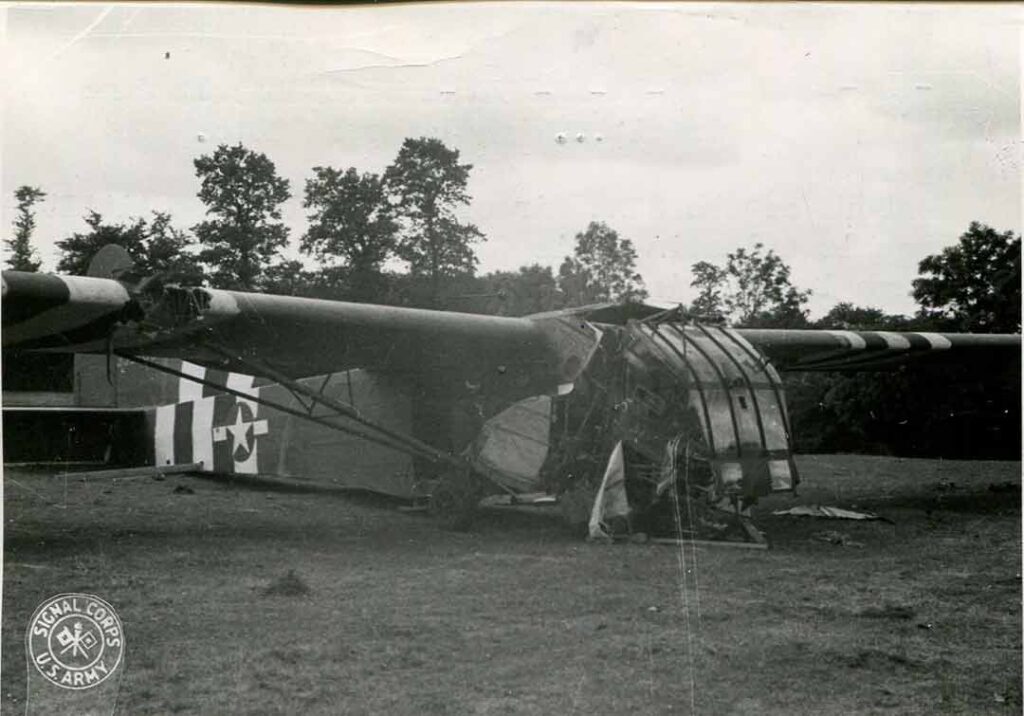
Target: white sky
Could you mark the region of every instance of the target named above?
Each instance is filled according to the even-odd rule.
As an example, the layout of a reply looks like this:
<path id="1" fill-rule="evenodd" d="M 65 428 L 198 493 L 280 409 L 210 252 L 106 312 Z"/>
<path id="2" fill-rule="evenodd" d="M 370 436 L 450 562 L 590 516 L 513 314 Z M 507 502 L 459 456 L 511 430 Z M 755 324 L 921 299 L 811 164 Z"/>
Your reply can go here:
<path id="1" fill-rule="evenodd" d="M 689 267 L 698 260 L 721 262 L 732 249 L 761 240 L 791 264 L 796 285 L 813 289 L 812 312 L 819 316 L 840 300 L 911 313 L 910 287 L 919 259 L 954 242 L 975 218 L 1002 230 L 1021 231 L 1020 10 L 1019 6 L 719 5 L 619 3 L 459 3 L 329 8 L 195 5 L 20 5 L 6 8 L 2 151 L 3 233 L 8 236 L 16 185 L 38 185 L 50 194 L 38 213 L 37 245 L 49 270 L 57 259 L 52 243 L 85 226 L 81 218 L 90 207 L 115 222 L 156 209 L 172 212 L 176 226 L 189 227 L 203 217 L 191 159 L 224 143 L 240 142 L 269 156 L 293 187 L 285 213 L 295 245 L 305 228 L 301 188 L 316 164 L 382 172 L 407 136 L 437 136 L 472 163 L 472 206 L 463 213 L 489 236 L 478 249 L 481 272 L 537 262 L 556 266 L 589 220 L 603 220 L 635 242 L 653 300 L 691 300 Z"/>

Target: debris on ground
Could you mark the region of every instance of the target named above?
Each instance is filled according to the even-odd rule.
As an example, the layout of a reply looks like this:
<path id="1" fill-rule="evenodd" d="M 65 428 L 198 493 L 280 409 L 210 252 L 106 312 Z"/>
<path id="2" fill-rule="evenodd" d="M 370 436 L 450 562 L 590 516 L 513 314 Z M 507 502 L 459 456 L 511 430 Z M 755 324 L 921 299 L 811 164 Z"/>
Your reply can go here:
<path id="1" fill-rule="evenodd" d="M 183 485 L 178 485 L 173 491 L 174 494 L 194 494 L 194 490 L 190 487 Z"/>
<path id="2" fill-rule="evenodd" d="M 554 505 L 558 503 L 559 499 L 557 496 L 544 492 L 531 492 L 529 493 L 510 494 L 508 493 L 495 495 L 484 498 L 482 504 L 489 506 L 513 506 L 520 505 L 525 506 Z"/>
<path id="3" fill-rule="evenodd" d="M 999 483 L 990 483 L 988 486 L 988 490 L 993 493 L 1001 494 L 1004 493 L 1021 493 L 1021 486 L 1019 483 L 1009 482 L 1001 482 Z"/>
<path id="4" fill-rule="evenodd" d="M 262 592 L 264 596 L 302 596 L 307 594 L 311 591 L 309 587 L 302 578 L 297 575 L 294 570 L 289 570 L 287 574 L 270 583 Z"/>
<path id="5" fill-rule="evenodd" d="M 865 520 L 885 520 L 885 518 L 870 512 L 861 512 L 828 506 L 814 505 L 799 505 L 788 509 L 773 511 L 773 515 L 801 516 L 834 519 Z"/>
<path id="6" fill-rule="evenodd" d="M 812 539 L 838 546 L 863 548 L 865 543 L 852 540 L 847 534 L 831 530 L 814 533 Z"/>

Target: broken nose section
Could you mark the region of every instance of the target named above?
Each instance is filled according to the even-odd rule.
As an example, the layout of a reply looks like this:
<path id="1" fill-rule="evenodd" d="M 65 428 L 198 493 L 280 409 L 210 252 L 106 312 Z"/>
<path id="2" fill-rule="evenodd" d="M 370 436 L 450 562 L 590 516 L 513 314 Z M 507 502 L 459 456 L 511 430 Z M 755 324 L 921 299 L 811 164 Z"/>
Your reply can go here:
<path id="1" fill-rule="evenodd" d="M 146 326 L 161 330 L 184 328 L 195 322 L 200 321 L 214 302 L 210 290 L 200 287 L 186 287 L 162 284 L 157 278 L 142 280 L 131 294 L 140 311 L 140 319 Z"/>
<path id="2" fill-rule="evenodd" d="M 190 287 L 167 283 L 165 275 L 142 276 L 135 263 L 125 248 L 116 244 L 106 244 L 95 254 L 89 264 L 87 274 L 94 278 L 113 279 L 120 283 L 129 294 L 130 300 L 124 307 L 119 321 L 127 334 L 136 329 L 144 335 L 182 329 L 202 320 L 212 308 L 218 308 L 233 316 L 238 311 L 233 299 L 225 294 L 216 302 L 213 295 L 221 292 L 199 287 Z"/>

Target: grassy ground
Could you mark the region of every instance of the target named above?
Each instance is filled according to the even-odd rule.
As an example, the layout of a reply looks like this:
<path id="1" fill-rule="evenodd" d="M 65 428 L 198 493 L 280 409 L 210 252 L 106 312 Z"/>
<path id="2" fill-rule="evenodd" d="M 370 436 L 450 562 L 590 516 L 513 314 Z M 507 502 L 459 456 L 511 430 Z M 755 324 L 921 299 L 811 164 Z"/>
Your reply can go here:
<path id="1" fill-rule="evenodd" d="M 20 713 L 25 699 L 24 629 L 36 604 L 54 592 L 93 592 L 116 606 L 129 636 L 119 713 L 518 714 L 704 713 L 709 714 L 1020 713 L 1021 703 L 1020 463 L 904 460 L 838 456 L 800 459 L 806 487 L 797 498 L 777 497 L 760 506 L 758 522 L 773 539 L 770 551 L 629 544 L 593 545 L 569 535 L 551 513 L 492 510 L 468 535 L 440 531 L 424 515 L 400 513 L 391 502 L 326 494 L 267 493 L 190 477 L 87 482 L 52 474 L 5 471 L 2 707 Z M 875 509 L 893 522 L 858 523 L 770 516 L 772 510 L 800 502 Z"/>

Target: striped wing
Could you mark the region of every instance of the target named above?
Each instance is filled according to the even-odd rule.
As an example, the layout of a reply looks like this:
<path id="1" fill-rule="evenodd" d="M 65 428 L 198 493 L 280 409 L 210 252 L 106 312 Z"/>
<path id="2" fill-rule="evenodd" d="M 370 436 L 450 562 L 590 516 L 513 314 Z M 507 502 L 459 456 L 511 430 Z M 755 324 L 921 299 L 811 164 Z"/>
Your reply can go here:
<path id="1" fill-rule="evenodd" d="M 534 320 L 350 303 L 192 287 L 154 286 L 133 288 L 111 279 L 3 272 L 3 348 L 8 349 L 92 353 L 116 351 L 156 357 L 180 358 L 205 366 L 251 373 L 253 364 L 263 365 L 292 378 L 321 375 L 351 368 L 368 368 L 382 372 L 443 374 L 471 385 L 486 384 L 502 393 L 527 395 L 551 392 L 574 381 L 598 342 L 600 333 L 589 324 L 559 316 Z"/>
<path id="2" fill-rule="evenodd" d="M 160 287 L 134 291 L 113 279 L 3 272 L 3 347 L 16 349 L 100 353 L 115 349 L 150 356 L 180 358 L 208 366 L 249 372 L 244 364 L 230 361 L 218 348 L 250 361 L 261 362 L 293 378 L 324 374 L 351 368 L 370 368 L 378 371 L 447 373 L 473 385 L 502 383 L 517 386 L 510 392 L 525 395 L 547 392 L 572 383 L 595 348 L 600 335 L 582 309 L 528 318 L 512 318 L 319 300 L 202 288 Z M 1020 335 L 941 334 L 903 332 L 764 329 L 736 329 L 781 370 L 854 371 L 885 369 L 911 359 L 962 362 L 1020 359 Z"/>
<path id="3" fill-rule="evenodd" d="M 764 329 L 735 329 L 761 351 L 782 371 L 866 371 L 887 369 L 911 360 L 927 363 L 955 362 L 984 364 L 991 361 L 1003 362 L 1021 359 L 1021 336 L 1016 334 L 966 334 L 911 332 Z"/>

